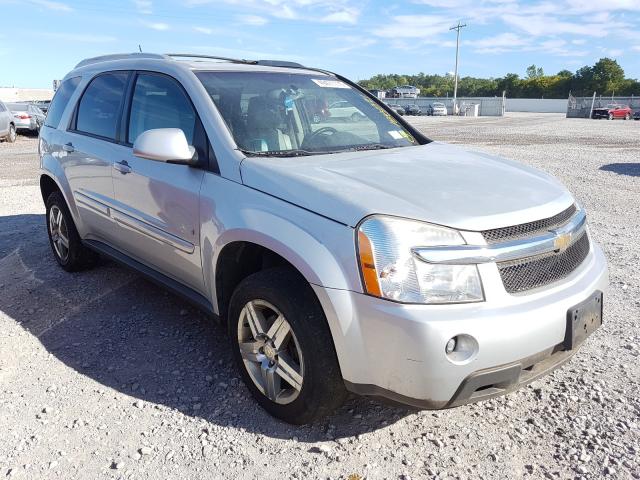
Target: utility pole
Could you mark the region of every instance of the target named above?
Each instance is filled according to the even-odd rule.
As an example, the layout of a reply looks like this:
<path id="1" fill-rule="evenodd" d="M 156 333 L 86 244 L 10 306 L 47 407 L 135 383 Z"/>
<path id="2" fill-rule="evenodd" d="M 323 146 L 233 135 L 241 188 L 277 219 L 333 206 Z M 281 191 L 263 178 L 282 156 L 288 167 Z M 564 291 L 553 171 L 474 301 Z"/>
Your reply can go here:
<path id="1" fill-rule="evenodd" d="M 457 39 L 456 40 L 456 52 L 454 77 L 454 85 L 453 104 L 454 114 L 457 114 L 457 97 L 458 75 L 458 68 L 459 46 L 460 30 L 468 25 L 464 24 L 461 24 L 459 20 L 457 25 L 450 28 L 449 30 L 456 30 Z"/>

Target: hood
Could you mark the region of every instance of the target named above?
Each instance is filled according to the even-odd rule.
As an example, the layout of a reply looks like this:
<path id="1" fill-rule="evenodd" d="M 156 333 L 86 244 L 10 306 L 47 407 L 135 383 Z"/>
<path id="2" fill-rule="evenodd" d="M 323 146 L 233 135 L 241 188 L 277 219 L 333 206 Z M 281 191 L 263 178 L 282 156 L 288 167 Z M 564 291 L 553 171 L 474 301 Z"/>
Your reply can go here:
<path id="1" fill-rule="evenodd" d="M 550 217 L 570 206 L 574 199 L 559 182 L 549 175 L 516 162 L 438 142 L 433 142 L 426 145 L 402 148 L 286 158 L 248 157 L 241 163 L 242 182 L 249 186 L 349 226 L 355 226 L 365 217 L 371 214 L 386 214 L 415 219 L 465 230 L 483 230 L 513 225 Z"/>

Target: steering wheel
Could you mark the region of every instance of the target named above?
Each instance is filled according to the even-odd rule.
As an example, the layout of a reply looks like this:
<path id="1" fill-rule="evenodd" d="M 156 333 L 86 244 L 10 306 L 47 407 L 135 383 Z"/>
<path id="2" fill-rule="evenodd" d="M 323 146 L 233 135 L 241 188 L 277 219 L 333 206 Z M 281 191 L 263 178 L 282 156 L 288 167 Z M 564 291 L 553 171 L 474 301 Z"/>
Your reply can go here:
<path id="1" fill-rule="evenodd" d="M 334 128 L 332 127 L 323 127 L 313 132 L 305 138 L 303 143 L 307 144 L 317 137 L 319 135 L 332 135 L 339 132 Z"/>

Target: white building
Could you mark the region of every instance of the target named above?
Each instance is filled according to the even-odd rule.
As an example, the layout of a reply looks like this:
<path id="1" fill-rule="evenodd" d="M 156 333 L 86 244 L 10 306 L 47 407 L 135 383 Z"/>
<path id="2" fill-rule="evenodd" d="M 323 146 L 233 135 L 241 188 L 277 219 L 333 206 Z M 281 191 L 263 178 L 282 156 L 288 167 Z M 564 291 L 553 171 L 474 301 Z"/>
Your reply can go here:
<path id="1" fill-rule="evenodd" d="M 52 100 L 54 92 L 53 89 L 32 89 L 8 87 L 0 87 L 0 100 L 6 102 L 32 101 L 41 100 Z"/>

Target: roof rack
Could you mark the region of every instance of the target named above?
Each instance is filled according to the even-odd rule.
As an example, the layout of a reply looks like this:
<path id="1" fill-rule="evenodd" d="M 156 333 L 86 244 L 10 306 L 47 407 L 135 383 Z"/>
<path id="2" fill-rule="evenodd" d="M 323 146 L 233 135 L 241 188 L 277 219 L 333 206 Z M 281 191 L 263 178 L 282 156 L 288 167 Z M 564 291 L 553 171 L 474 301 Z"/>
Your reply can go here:
<path id="1" fill-rule="evenodd" d="M 173 58 L 188 58 L 210 60 L 218 60 L 232 63 L 236 63 L 252 65 L 259 65 L 281 67 L 304 68 L 304 66 L 296 62 L 276 60 L 256 60 L 238 59 L 227 57 L 207 55 L 183 53 L 167 53 L 166 56 Z"/>
<path id="2" fill-rule="evenodd" d="M 88 58 L 83 60 L 76 65 L 75 68 L 79 68 L 83 66 L 107 61 L 116 60 L 135 58 L 146 59 L 164 59 L 167 57 L 165 55 L 150 53 L 142 53 L 134 52 L 136 53 L 112 54 Z"/>

